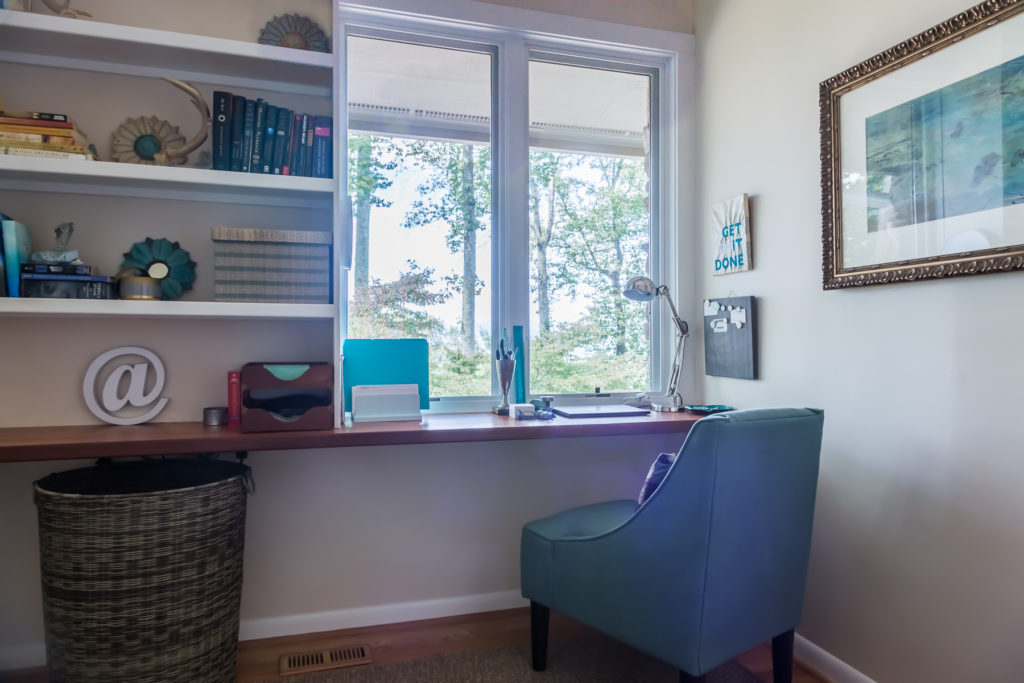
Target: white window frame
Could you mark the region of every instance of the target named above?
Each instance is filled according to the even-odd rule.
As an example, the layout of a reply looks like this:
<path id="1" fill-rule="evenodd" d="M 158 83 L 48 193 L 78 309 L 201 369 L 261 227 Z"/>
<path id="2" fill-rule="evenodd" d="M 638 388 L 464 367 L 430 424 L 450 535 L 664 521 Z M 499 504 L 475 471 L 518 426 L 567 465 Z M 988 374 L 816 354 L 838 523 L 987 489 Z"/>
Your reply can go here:
<path id="1" fill-rule="evenodd" d="M 658 123 L 654 157 L 657 168 L 652 207 L 651 278 L 668 286 L 683 319 L 693 319 L 696 309 L 693 249 L 681 250 L 680 231 L 685 231 L 687 245 L 695 243 L 692 228 L 693 183 L 693 36 L 671 32 L 614 24 L 466 0 L 432 0 L 427 14 L 421 0 L 376 0 L 372 6 L 339 0 L 335 17 L 335 117 L 339 150 L 347 149 L 348 120 L 345 55 L 347 34 L 382 37 L 395 32 L 423 38 L 423 43 L 441 46 L 461 43 L 492 46 L 496 55 L 493 69 L 491 133 L 492 165 L 492 339 L 497 339 L 501 329 L 521 325 L 529 339 L 530 315 L 528 230 L 508 227 L 528 225 L 529 165 L 528 67 L 531 54 L 561 56 L 566 64 L 610 63 L 655 73 L 659 86 L 653 100 Z M 650 392 L 663 392 L 675 336 L 666 308 L 657 299 L 652 303 Z M 483 397 L 445 397 L 431 402 L 431 413 L 488 411 L 494 404 L 498 384 L 492 367 L 492 395 Z M 680 390 L 686 395 L 695 385 L 692 354 L 684 363 Z M 343 280 L 340 293 L 341 335 L 347 322 L 347 283 Z M 586 394 L 561 394 L 561 403 L 603 401 Z M 339 180 L 347 183 L 347 154 L 338 154 Z M 631 393 L 614 393 L 602 402 L 619 402 Z M 529 383 L 529 351 L 527 347 L 524 372 Z"/>

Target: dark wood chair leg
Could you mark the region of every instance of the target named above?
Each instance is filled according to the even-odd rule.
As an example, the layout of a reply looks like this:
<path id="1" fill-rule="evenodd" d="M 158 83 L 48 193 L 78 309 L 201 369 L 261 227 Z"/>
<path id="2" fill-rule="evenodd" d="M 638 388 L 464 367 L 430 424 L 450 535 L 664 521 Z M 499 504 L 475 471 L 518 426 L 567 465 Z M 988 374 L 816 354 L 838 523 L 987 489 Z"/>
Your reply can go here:
<path id="1" fill-rule="evenodd" d="M 772 638 L 772 653 L 773 683 L 791 683 L 793 674 L 794 650 L 794 639 L 795 631 L 791 629 Z"/>
<path id="2" fill-rule="evenodd" d="M 680 683 L 704 683 L 706 679 L 704 675 L 698 676 L 693 676 L 684 671 L 680 670 Z"/>
<path id="3" fill-rule="evenodd" d="M 532 666 L 534 671 L 544 671 L 546 668 L 550 609 L 544 605 L 531 601 L 530 605 Z"/>

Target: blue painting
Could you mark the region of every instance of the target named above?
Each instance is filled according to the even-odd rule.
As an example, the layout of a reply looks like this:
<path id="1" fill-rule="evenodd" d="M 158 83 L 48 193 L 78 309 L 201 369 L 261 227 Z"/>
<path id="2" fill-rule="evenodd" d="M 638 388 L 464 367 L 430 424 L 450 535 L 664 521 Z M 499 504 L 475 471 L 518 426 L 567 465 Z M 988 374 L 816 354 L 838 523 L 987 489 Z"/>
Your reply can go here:
<path id="1" fill-rule="evenodd" d="M 872 232 L 1024 203 L 1024 55 L 874 115 L 866 119 L 867 188 L 869 193 L 868 232 Z"/>

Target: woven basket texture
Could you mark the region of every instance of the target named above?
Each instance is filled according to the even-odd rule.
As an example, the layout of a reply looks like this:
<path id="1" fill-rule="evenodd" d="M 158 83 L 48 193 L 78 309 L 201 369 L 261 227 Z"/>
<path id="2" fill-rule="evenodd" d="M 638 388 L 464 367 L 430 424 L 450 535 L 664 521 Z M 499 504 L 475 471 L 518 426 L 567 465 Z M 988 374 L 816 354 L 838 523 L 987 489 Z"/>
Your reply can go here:
<path id="1" fill-rule="evenodd" d="M 112 464 L 54 474 L 35 483 L 35 497 L 38 513 L 47 662 L 51 681 L 188 683 L 234 681 L 241 591 L 248 467 L 220 461 L 163 460 L 142 463 Z"/>

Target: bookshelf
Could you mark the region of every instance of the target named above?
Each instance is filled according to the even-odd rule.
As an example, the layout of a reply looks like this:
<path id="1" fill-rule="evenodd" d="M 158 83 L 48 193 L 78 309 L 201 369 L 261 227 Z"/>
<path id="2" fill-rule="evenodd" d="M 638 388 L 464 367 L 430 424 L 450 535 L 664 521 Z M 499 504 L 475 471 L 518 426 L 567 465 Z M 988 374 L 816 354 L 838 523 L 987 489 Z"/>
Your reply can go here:
<path id="1" fill-rule="evenodd" d="M 333 263 L 338 263 L 341 230 L 339 204 L 345 198 L 335 179 L 234 172 L 192 167 L 201 151 L 211 149 L 212 134 L 185 166 L 157 166 L 111 162 L 0 156 L 0 210 L 31 226 L 34 249 L 47 248 L 55 225 L 71 219 L 77 227 L 70 247 L 80 249 L 82 259 L 107 276 L 114 274 L 131 244 L 149 237 L 179 241 L 197 263 L 195 288 L 176 301 L 136 301 L 0 298 L 0 325 L 18 327 L 18 333 L 0 341 L 0 351 L 37 364 L 56 347 L 69 346 L 49 339 L 55 335 L 73 336 L 87 324 L 93 346 L 117 347 L 138 328 L 169 343 L 160 355 L 205 364 L 204 372 L 214 377 L 251 360 L 265 360 L 271 347 L 275 358 L 301 357 L 335 361 L 340 357 L 338 276 L 332 284 L 332 304 L 240 303 L 214 301 L 211 226 L 227 226 L 324 231 L 333 234 Z M 178 10 L 153 0 L 123 6 L 82 0 L 75 7 L 92 11 L 96 19 L 73 19 L 36 12 L 0 10 L 0 93 L 9 108 L 69 113 L 106 160 L 110 158 L 110 135 L 125 118 L 154 115 L 172 122 L 189 139 L 199 127 L 198 114 L 182 93 L 159 79 L 166 76 L 195 84 L 213 109 L 212 90 L 227 90 L 248 98 L 263 97 L 299 111 L 334 116 L 335 55 L 259 44 L 255 40 L 270 8 L 257 8 L 246 0 L 211 3 L 187 2 Z M 332 33 L 333 6 L 328 0 L 301 0 L 290 10 L 314 15 L 325 30 Z M 184 348 L 209 333 L 222 340 L 233 329 L 237 347 L 189 352 Z M 49 338 L 36 349 L 23 348 L 36 329 Z M 72 405 L 63 424 L 79 423 L 80 406 Z M 224 28 L 248 39 L 199 34 Z M 27 407 L 2 427 L 21 424 L 33 409 Z M 89 347 L 74 364 L 84 368 L 95 351 Z M 146 27 L 104 21 L 151 22 Z M 339 136 L 335 134 L 333 156 L 337 166 Z M 156 24 L 184 28 L 189 31 L 157 29 Z M 139 20 L 142 4 L 153 19 Z M 190 413 L 160 419 L 193 419 Z"/>

